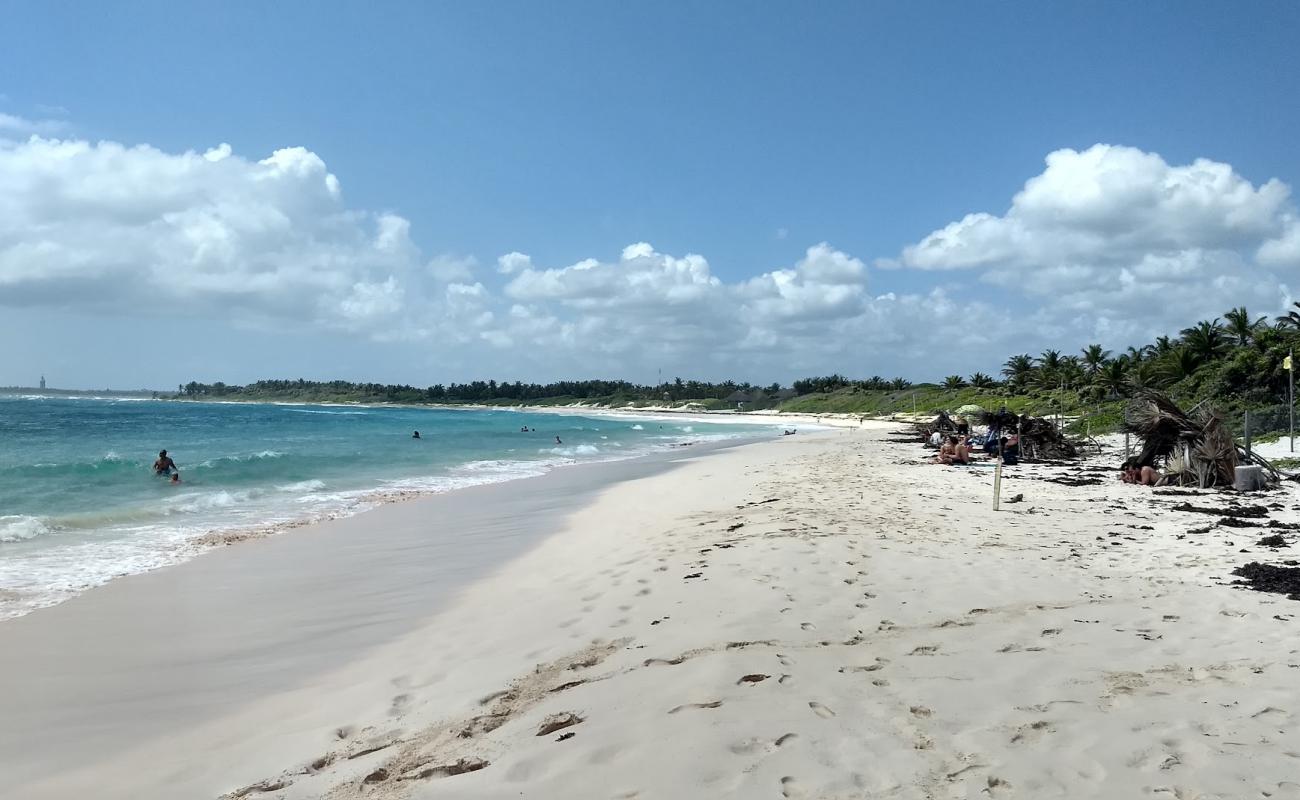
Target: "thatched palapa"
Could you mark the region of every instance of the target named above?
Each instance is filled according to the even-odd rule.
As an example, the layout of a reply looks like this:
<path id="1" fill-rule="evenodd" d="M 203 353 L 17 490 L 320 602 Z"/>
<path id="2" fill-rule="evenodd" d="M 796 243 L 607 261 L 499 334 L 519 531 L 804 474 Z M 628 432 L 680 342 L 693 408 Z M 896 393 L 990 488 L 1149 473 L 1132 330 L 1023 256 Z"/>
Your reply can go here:
<path id="1" fill-rule="evenodd" d="M 1164 476 L 1161 483 L 1202 488 L 1233 485 L 1236 466 L 1252 463 L 1262 466 L 1269 481 L 1275 483 L 1280 477 L 1276 469 L 1264 459 L 1254 454 L 1249 455 L 1238 444 L 1221 416 L 1206 404 L 1198 405 L 1191 414 L 1185 413 L 1164 394 L 1148 390 L 1130 401 L 1125 413 L 1125 430 L 1138 436 L 1143 445 L 1136 457 L 1138 465 L 1163 468 Z"/>

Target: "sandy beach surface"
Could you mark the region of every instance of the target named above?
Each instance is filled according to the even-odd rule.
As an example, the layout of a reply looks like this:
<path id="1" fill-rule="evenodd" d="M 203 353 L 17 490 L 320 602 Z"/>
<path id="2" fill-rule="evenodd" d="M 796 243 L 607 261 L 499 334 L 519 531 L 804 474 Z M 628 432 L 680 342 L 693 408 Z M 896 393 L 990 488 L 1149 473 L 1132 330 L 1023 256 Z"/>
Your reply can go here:
<path id="1" fill-rule="evenodd" d="M 388 506 L 362 515 L 220 550 L 178 567 L 117 581 L 60 606 L 0 624 L 0 797 L 9 798 L 1020 798 L 1300 798 L 1300 601 L 1230 585 L 1234 566 L 1300 558 L 1295 530 L 1261 526 L 1300 522 L 1295 488 L 1240 497 L 1220 493 L 1160 492 L 1114 481 L 1115 452 L 1087 464 L 1009 467 L 1000 512 L 991 508 L 993 468 L 931 466 L 919 444 L 899 442 L 891 424 L 869 424 L 638 464 L 578 466 L 546 477 Z M 457 558 L 476 534 L 501 540 L 501 563 Z M 1256 545 L 1264 535 L 1280 535 L 1289 548 Z"/>

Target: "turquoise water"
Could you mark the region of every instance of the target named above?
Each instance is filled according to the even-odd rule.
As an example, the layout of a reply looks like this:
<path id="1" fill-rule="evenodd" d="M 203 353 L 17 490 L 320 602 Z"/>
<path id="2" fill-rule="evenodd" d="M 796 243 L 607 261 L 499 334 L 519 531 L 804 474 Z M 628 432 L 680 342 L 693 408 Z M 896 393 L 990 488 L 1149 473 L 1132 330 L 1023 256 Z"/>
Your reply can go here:
<path id="1" fill-rule="evenodd" d="M 566 464 L 633 457 L 670 446 L 719 438 L 770 434 L 771 427 L 686 420 L 481 410 L 19 397 L 0 397 L 0 619 L 53 603 L 120 575 L 136 573 L 182 560 L 200 551 L 208 534 L 264 529 L 361 511 L 400 491 L 434 492 L 537 475 Z M 162 447 L 175 459 L 183 481 L 177 486 L 152 475 L 151 465 Z"/>

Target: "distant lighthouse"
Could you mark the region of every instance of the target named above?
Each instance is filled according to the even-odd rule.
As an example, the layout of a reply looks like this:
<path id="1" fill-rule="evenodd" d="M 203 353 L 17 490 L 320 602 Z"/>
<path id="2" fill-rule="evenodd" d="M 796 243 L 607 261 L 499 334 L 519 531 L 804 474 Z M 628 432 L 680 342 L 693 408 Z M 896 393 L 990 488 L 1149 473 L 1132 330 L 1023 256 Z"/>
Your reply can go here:
<path id="1" fill-rule="evenodd" d="M 46 380 L 43 374 L 40 378 L 39 387 L 42 390 L 46 389 Z"/>

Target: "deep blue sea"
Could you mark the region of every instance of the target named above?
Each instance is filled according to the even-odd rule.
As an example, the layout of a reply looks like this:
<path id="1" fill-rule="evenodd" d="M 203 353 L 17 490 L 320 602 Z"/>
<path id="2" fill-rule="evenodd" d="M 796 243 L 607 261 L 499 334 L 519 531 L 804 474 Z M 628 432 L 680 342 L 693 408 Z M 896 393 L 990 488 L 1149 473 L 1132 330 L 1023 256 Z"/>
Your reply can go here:
<path id="1" fill-rule="evenodd" d="M 23 396 L 0 398 L 0 619 L 48 605 L 113 578 L 175 563 L 199 552 L 212 533 L 259 530 L 361 511 L 400 491 L 435 492 L 538 475 L 566 464 L 628 458 L 687 442 L 771 434 L 772 427 L 688 419 L 399 407 L 224 403 Z M 154 476 L 151 466 L 163 447 L 176 462 L 182 480 L 178 485 Z"/>

